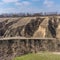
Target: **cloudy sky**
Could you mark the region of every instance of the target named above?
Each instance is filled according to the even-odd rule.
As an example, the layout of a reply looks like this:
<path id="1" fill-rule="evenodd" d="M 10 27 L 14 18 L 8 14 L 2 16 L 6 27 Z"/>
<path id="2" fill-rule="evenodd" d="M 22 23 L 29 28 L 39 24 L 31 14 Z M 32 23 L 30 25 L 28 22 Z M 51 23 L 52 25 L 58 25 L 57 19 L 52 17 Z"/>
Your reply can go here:
<path id="1" fill-rule="evenodd" d="M 3 13 L 16 13 L 23 12 L 27 13 L 27 12 L 31 13 L 38 12 L 60 12 L 60 0 L 0 0 L 0 14 Z"/>

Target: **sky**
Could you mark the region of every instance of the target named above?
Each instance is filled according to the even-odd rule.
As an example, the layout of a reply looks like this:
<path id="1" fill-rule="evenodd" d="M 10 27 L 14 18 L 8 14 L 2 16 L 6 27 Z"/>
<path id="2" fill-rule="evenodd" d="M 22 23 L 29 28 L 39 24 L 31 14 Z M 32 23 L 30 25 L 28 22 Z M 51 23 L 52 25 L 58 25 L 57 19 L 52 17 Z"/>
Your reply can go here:
<path id="1" fill-rule="evenodd" d="M 58 12 L 59 14 L 60 10 L 60 0 L 0 0 L 0 14 L 5 13 L 29 13 L 27 12 L 32 13 L 45 12 Z"/>

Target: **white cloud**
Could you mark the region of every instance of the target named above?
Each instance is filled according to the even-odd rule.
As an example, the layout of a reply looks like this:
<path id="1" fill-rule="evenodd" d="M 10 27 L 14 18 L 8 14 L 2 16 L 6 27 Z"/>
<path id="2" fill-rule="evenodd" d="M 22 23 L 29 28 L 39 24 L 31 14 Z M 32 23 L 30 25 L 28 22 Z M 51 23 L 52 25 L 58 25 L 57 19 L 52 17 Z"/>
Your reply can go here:
<path id="1" fill-rule="evenodd" d="M 54 2 L 50 0 L 45 0 L 43 4 L 47 6 L 48 7 L 52 7 L 54 4 Z"/>
<path id="2" fill-rule="evenodd" d="M 39 0 L 31 0 L 34 1 L 41 1 Z"/>
<path id="3" fill-rule="evenodd" d="M 22 4 L 27 5 L 29 5 L 31 3 L 27 1 L 23 1 Z"/>
<path id="4" fill-rule="evenodd" d="M 0 9 L 0 14 L 3 13 L 13 13 L 14 12 L 15 14 L 16 10 L 15 8 L 3 8 L 5 9 L 1 8 Z"/>
<path id="5" fill-rule="evenodd" d="M 30 5 L 30 2 L 26 1 L 21 1 L 23 2 L 16 2 L 15 4 L 18 6 L 26 6 Z"/>
<path id="6" fill-rule="evenodd" d="M 6 3 L 17 2 L 19 0 L 2 0 L 2 2 Z"/>

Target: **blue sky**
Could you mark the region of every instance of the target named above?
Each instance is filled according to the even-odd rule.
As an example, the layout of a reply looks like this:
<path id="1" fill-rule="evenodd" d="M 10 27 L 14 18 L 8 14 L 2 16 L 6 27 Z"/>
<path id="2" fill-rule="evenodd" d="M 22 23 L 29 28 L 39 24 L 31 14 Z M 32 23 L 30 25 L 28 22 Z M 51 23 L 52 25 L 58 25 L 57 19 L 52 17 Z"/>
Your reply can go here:
<path id="1" fill-rule="evenodd" d="M 40 12 L 60 12 L 60 0 L 0 0 L 0 14 L 3 13 L 16 13 L 23 12 L 27 13 L 27 12 L 31 13 Z"/>

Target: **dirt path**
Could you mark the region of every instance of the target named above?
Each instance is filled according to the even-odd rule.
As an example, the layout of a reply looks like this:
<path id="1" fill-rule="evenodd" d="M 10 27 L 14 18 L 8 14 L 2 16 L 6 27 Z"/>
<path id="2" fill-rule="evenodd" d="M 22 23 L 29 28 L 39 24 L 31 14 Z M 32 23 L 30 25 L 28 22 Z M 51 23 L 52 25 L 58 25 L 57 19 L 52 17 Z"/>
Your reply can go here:
<path id="1" fill-rule="evenodd" d="M 60 55 L 60 52 L 40 52 L 36 54 L 47 54 L 45 53 L 50 54 L 55 54 Z"/>
<path id="2" fill-rule="evenodd" d="M 56 54 L 60 55 L 60 52 L 52 52 L 52 54 Z"/>

